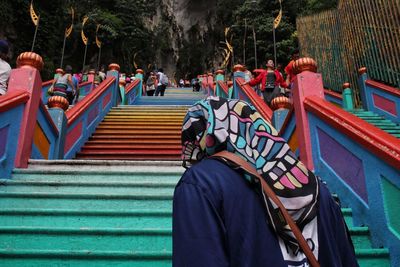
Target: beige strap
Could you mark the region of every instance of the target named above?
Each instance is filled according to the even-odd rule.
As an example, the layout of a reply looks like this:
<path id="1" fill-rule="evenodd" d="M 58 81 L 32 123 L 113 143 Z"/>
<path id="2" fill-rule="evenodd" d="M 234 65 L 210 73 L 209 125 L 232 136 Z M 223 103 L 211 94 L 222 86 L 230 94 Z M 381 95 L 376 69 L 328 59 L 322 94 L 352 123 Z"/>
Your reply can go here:
<path id="1" fill-rule="evenodd" d="M 257 172 L 255 168 L 249 163 L 239 156 L 233 153 L 227 151 L 223 151 L 218 153 L 211 156 L 213 158 L 221 158 L 228 162 L 232 162 L 241 167 L 245 171 L 253 176 L 258 178 L 262 186 L 264 193 L 278 206 L 284 217 L 286 221 L 290 227 L 298 242 L 302 250 L 306 256 L 309 262 L 312 267 L 318 267 L 320 266 L 315 256 L 308 245 L 301 232 L 292 218 L 289 214 L 284 206 L 275 193 L 265 181 Z"/>

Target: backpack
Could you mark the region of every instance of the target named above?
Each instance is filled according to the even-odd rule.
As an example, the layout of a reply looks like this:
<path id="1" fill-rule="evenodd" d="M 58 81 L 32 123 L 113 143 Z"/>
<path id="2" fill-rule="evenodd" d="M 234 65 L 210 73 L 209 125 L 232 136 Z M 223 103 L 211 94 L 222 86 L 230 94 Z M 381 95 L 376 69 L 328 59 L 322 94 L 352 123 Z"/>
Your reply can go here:
<path id="1" fill-rule="evenodd" d="M 163 73 L 162 72 L 161 83 L 161 84 L 167 86 L 169 81 L 167 75 Z"/>

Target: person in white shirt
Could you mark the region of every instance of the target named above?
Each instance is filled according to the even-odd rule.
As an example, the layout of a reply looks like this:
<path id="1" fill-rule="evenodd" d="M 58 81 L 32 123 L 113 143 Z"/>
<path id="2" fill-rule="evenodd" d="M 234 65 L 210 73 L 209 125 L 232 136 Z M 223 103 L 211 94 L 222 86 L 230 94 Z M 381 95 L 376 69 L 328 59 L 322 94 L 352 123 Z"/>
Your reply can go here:
<path id="1" fill-rule="evenodd" d="M 161 95 L 159 96 L 164 96 L 165 91 L 168 84 L 168 78 L 165 73 L 164 73 L 162 68 L 160 68 L 157 74 L 157 78 L 158 82 L 157 87 L 155 92 L 155 96 Z"/>
<path id="2" fill-rule="evenodd" d="M 8 82 L 11 70 L 11 67 L 7 61 L 8 61 L 9 46 L 6 40 L 0 40 L 0 95 L 5 95 L 7 91 Z"/>

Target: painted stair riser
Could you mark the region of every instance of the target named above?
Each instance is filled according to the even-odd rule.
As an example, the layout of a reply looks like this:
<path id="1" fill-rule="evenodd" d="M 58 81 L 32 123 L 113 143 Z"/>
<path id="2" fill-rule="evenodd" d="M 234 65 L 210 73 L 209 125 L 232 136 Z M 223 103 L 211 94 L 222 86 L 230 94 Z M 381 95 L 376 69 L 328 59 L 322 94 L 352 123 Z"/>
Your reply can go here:
<path id="1" fill-rule="evenodd" d="M 170 259 L 162 260 L 150 258 L 146 260 L 136 259 L 138 257 L 128 256 L 130 255 L 134 255 L 134 252 L 127 252 L 125 256 L 105 258 L 92 257 L 90 252 L 87 252 L 87 256 L 83 256 L 82 258 L 75 259 L 66 252 L 64 255 L 58 255 L 53 257 L 35 256 L 30 257 L 25 255 L 20 258 L 16 258 L 8 256 L 2 256 L 0 251 L 0 257 L 4 260 L 0 265 L 2 267 L 52 267 L 57 266 L 98 267 L 108 267 L 112 266 L 125 267 L 167 267 L 172 266 L 172 262 Z"/>
<path id="2" fill-rule="evenodd" d="M 164 182 L 171 183 L 177 183 L 180 177 L 177 174 L 173 173 L 151 174 L 141 175 L 141 173 L 119 172 L 108 173 L 96 172 L 92 173 L 88 172 L 83 172 L 76 170 L 71 173 L 54 170 L 55 171 L 47 171 L 43 172 L 39 171 L 29 173 L 25 173 L 21 171 L 13 173 L 13 180 L 15 181 L 19 180 L 28 181 L 41 181 L 48 182 L 52 181 L 59 182 L 69 182 L 71 181 L 88 182 L 94 183 L 103 182 L 119 183 L 124 182 L 147 182 L 160 183 Z M 27 178 L 27 174 L 29 177 Z"/>
<path id="3" fill-rule="evenodd" d="M 0 209 L 7 209 L 11 207 L 18 209 L 52 209 L 56 207 L 60 209 L 87 210 L 108 210 L 112 209 L 117 210 L 124 210 L 128 209 L 135 210 L 150 210 L 148 209 L 172 210 L 172 197 L 168 199 L 137 199 L 131 198 L 119 199 L 101 198 L 81 199 L 76 197 L 74 198 L 59 198 L 55 197 L 51 198 L 30 198 L 27 196 L 26 198 L 14 197 L 0 197 Z"/>
<path id="4" fill-rule="evenodd" d="M 85 213 L 83 211 L 81 215 L 72 215 L 68 213 L 54 215 L 50 214 L 44 215 L 40 213 L 34 213 L 30 215 L 25 215 L 22 211 L 18 213 L 8 212 L 12 214 L 7 215 L 7 212 L 3 211 L 0 214 L 0 228 L 6 226 L 6 227 L 25 226 L 47 228 L 61 228 L 65 227 L 78 229 L 83 228 L 153 228 L 172 229 L 172 219 L 171 215 L 150 216 L 151 215 L 130 215 L 128 212 L 126 216 L 120 215 L 101 216 L 96 214 L 92 216 L 83 214 Z M 90 210 L 86 213 L 90 214 Z"/>
<path id="5" fill-rule="evenodd" d="M 139 145 L 131 144 L 128 142 L 123 142 L 121 141 L 119 145 L 113 144 L 98 145 L 88 144 L 87 143 L 81 152 L 90 151 L 104 150 L 106 149 L 117 150 L 121 151 L 126 150 L 130 151 L 135 150 L 145 150 L 143 149 L 152 150 L 174 150 L 181 151 L 181 145 L 172 145 L 164 144 L 160 141 L 155 144 Z"/>
<path id="6" fill-rule="evenodd" d="M 108 126 L 110 125 L 105 126 L 101 125 L 97 127 L 97 131 L 104 130 L 109 130 L 118 131 L 123 130 L 121 131 L 138 130 L 144 130 L 142 129 L 151 130 L 161 130 L 159 129 L 170 131 L 181 131 L 182 127 L 177 125 L 164 125 L 166 124 L 160 125 L 156 125 L 150 124 L 146 125 L 140 124 L 138 125 L 132 124 L 130 125 L 123 125 L 119 126 L 115 125 Z"/>
<path id="7" fill-rule="evenodd" d="M 92 146 L 101 146 L 114 145 L 118 145 L 124 143 L 128 143 L 131 145 L 144 145 L 149 146 L 154 145 L 154 140 L 115 140 L 101 141 L 91 140 L 93 141 L 88 141 L 86 144 L 87 147 Z M 162 140 L 162 144 L 169 145 L 181 146 L 181 141 L 179 140 Z"/>
<path id="8" fill-rule="evenodd" d="M 25 185 L 11 186 L 13 185 L 5 186 L 0 186 L 0 195 L 3 193 L 14 193 L 18 192 L 23 193 L 23 192 L 48 193 L 48 192 L 64 194 L 65 193 L 69 193 L 84 194 L 88 192 L 92 194 L 96 193 L 101 194 L 106 194 L 110 192 L 110 191 L 114 194 L 142 194 L 146 195 L 148 194 L 153 195 L 160 194 L 165 195 L 169 194 L 173 195 L 174 187 L 155 187 L 117 186 L 110 185 L 106 186 L 98 186 L 94 185 L 90 186 L 66 186 L 61 184 L 59 185 L 39 185 L 35 186 Z"/>
<path id="9" fill-rule="evenodd" d="M 99 230 L 88 234 L 81 230 L 77 231 L 53 231 L 48 234 L 46 228 L 42 231 L 32 231 L 22 232 L 19 228 L 14 231 L 0 229 L 0 244 L 5 248 L 16 250 L 27 249 L 36 250 L 50 250 L 56 248 L 60 250 L 64 250 L 117 251 L 122 251 L 126 250 L 133 251 L 145 251 L 150 249 L 153 251 L 172 251 L 172 236 L 167 233 L 162 233 L 167 231 L 149 231 L 146 233 L 136 233 L 127 229 L 123 229 L 116 231 Z"/>
<path id="10" fill-rule="evenodd" d="M 156 139 L 159 140 L 181 140 L 180 136 L 169 136 L 161 135 L 163 136 L 145 135 L 141 134 L 129 135 L 123 134 L 125 135 L 110 134 L 108 135 L 94 135 L 88 139 L 91 140 L 114 140 L 117 138 L 121 139 L 136 140 L 145 140 L 143 141 Z"/>
<path id="11" fill-rule="evenodd" d="M 139 130 L 129 130 L 119 131 L 119 133 L 124 134 L 131 134 L 154 135 L 180 135 L 181 133 L 181 131 L 180 130 L 176 130 L 162 129 L 162 127 L 161 126 L 159 130 L 149 130 L 145 129 Z M 101 130 L 96 130 L 96 135 L 119 134 L 118 133 L 118 131 L 108 130 L 103 130 L 99 129 Z"/>
<path id="12" fill-rule="evenodd" d="M 77 159 L 82 160 L 130 160 L 134 161 L 139 160 L 158 160 L 165 161 L 176 160 L 180 159 L 180 156 L 173 155 L 169 156 L 163 156 L 151 155 L 139 156 L 121 155 L 109 154 L 111 155 L 106 155 L 86 154 L 77 154 Z"/>

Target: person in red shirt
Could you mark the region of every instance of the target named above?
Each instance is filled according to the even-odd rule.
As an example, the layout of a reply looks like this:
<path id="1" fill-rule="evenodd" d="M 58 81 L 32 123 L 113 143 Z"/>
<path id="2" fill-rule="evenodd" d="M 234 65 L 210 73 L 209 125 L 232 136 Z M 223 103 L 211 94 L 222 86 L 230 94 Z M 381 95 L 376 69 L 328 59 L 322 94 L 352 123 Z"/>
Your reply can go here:
<path id="1" fill-rule="evenodd" d="M 257 77 L 245 83 L 250 85 L 254 86 L 258 84 L 262 84 L 260 88 L 263 94 L 264 100 L 267 105 L 270 105 L 271 101 L 276 97 L 280 95 L 280 87 L 286 88 L 287 85 L 280 73 L 274 67 L 274 63 L 272 60 L 268 60 L 266 65 L 267 69 L 259 74 Z"/>
<path id="2" fill-rule="evenodd" d="M 286 77 L 286 84 L 288 84 L 291 89 L 292 82 L 296 76 L 293 71 L 293 65 L 295 61 L 299 59 L 299 50 L 296 50 L 292 53 L 291 60 L 285 68 L 286 69 L 284 69 L 287 76 Z"/>

